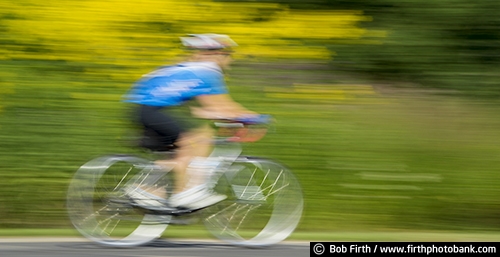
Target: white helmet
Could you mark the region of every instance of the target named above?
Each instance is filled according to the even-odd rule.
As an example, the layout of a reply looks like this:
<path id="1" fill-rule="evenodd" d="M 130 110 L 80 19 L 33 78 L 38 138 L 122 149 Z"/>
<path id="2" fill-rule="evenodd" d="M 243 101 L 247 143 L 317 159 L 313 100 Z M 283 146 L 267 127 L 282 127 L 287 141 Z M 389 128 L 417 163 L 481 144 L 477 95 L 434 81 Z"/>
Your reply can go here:
<path id="1" fill-rule="evenodd" d="M 213 50 L 229 48 L 233 47 L 238 45 L 227 35 L 215 34 L 190 34 L 186 37 L 182 37 L 180 38 L 184 46 L 190 49 L 205 50 Z"/>

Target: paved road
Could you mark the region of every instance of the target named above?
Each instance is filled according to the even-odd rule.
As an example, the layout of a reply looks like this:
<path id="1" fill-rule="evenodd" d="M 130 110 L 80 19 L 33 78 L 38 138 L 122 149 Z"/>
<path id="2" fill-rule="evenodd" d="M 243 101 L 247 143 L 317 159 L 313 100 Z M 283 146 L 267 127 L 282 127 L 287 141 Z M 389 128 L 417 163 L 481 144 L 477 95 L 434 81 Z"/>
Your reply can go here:
<path id="1" fill-rule="evenodd" d="M 309 256 L 309 243 L 284 243 L 264 248 L 252 249 L 248 248 L 236 247 L 216 241 L 194 241 L 158 240 L 144 246 L 132 248 L 114 248 L 104 247 L 82 239 L 46 239 L 34 238 L 32 239 L 0 239 L 0 256 L 5 257 L 88 257 L 95 256 L 118 257 L 223 257 L 249 257 L 260 256 L 264 257 L 268 256 L 273 257 L 298 257 Z"/>

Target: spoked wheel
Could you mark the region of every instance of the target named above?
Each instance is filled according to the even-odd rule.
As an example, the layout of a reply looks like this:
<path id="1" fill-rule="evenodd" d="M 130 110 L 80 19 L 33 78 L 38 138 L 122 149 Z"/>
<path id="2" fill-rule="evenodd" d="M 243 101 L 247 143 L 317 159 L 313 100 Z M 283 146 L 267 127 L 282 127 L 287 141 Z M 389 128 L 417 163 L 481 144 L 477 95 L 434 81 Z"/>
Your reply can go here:
<path id="1" fill-rule="evenodd" d="M 236 245 L 249 246 L 263 246 L 277 243 L 287 238 L 297 226 L 301 218 L 303 207 L 303 196 L 299 183 L 290 170 L 280 164 L 267 160 L 259 159 L 239 158 L 219 180 L 216 190 L 229 196 L 226 200 L 207 209 L 209 213 L 205 219 L 205 225 L 212 234 L 220 239 Z"/>
<path id="2" fill-rule="evenodd" d="M 131 205 L 129 199 L 125 196 L 123 188 L 129 186 L 144 183 L 161 183 L 165 173 L 160 174 L 161 171 L 155 171 L 149 160 L 131 156 L 106 156 L 95 159 L 81 166 L 74 176 L 69 187 L 67 197 L 67 210 L 72 223 L 81 234 L 91 240 L 104 245 L 125 247 L 141 245 L 159 237 L 167 227 L 169 217 L 146 214 L 141 209 L 135 208 Z"/>

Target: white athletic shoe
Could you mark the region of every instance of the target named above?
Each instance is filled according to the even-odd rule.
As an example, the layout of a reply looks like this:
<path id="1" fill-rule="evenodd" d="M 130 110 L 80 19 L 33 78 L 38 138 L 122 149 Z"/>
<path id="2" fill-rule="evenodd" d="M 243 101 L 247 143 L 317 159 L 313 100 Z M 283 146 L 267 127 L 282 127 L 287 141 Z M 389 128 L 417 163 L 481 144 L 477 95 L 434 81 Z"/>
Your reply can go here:
<path id="1" fill-rule="evenodd" d="M 172 195 L 168 200 L 170 204 L 170 206 L 174 207 L 183 208 L 193 209 L 193 210 L 197 209 L 201 209 L 215 204 L 222 201 L 228 197 L 224 195 L 217 194 L 207 188 L 206 185 L 200 185 L 177 194 Z"/>
<path id="2" fill-rule="evenodd" d="M 134 203 L 136 205 L 142 208 L 149 209 L 154 209 L 163 208 L 167 206 L 166 203 L 167 203 L 166 199 L 163 198 L 150 193 L 142 189 L 135 187 L 130 187 L 125 189 L 125 193 Z"/>

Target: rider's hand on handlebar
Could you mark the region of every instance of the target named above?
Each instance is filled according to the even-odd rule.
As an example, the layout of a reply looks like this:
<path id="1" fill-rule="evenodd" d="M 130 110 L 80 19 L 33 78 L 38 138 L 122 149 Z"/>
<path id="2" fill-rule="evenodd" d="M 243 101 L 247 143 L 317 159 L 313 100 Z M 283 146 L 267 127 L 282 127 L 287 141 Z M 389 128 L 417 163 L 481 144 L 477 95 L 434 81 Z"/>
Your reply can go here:
<path id="1" fill-rule="evenodd" d="M 196 117 L 204 119 L 221 120 L 228 120 L 245 123 L 265 123 L 262 115 L 255 112 L 250 111 L 240 112 L 215 110 L 215 109 L 204 107 L 190 107 L 192 115 Z"/>
<path id="2" fill-rule="evenodd" d="M 232 119 L 232 120 L 246 124 L 268 124 L 272 122 L 273 121 L 272 116 L 263 114 L 257 114 L 255 115 L 245 115 L 235 118 Z"/>

